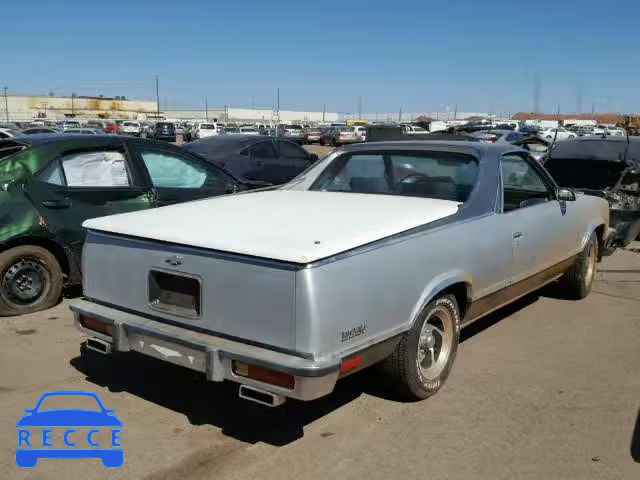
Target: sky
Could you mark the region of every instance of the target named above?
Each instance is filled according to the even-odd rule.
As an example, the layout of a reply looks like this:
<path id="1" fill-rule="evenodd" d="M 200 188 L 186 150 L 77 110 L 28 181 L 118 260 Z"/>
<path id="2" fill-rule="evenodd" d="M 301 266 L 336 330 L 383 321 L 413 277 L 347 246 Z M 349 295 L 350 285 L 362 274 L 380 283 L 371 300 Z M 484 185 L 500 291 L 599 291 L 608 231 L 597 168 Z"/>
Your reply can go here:
<path id="1" fill-rule="evenodd" d="M 0 65 L 0 86 L 7 86 L 9 94 L 124 95 L 128 98 L 154 99 L 156 73 L 159 77 L 161 109 L 203 108 L 206 98 L 210 109 L 228 107 L 273 109 L 276 89 L 280 89 L 281 110 L 357 112 L 360 98 L 363 112 L 441 112 L 447 105 L 460 111 L 504 114 L 533 110 L 537 77 L 541 112 L 640 112 L 640 46 L 637 40 L 640 1 L 620 0 L 612 3 L 588 0 L 538 0 L 534 2 L 494 0 L 350 1 L 235 1 L 195 0 L 109 1 L 32 0 L 26 3 L 6 0 L 0 5 L 2 49 Z"/>

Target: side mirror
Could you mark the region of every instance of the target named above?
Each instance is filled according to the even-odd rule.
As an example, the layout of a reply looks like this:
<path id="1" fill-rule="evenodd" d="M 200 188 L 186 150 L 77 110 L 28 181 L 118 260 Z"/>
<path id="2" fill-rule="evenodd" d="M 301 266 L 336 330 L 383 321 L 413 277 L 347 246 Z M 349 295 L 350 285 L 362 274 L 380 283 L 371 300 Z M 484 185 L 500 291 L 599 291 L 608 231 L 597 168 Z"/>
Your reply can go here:
<path id="1" fill-rule="evenodd" d="M 313 163 L 317 162 L 319 160 L 319 156 L 318 155 L 314 153 L 310 153 L 309 156 L 309 161 Z"/>
<path id="2" fill-rule="evenodd" d="M 557 199 L 560 201 L 576 201 L 576 194 L 572 189 L 566 188 L 558 188 L 556 192 Z"/>

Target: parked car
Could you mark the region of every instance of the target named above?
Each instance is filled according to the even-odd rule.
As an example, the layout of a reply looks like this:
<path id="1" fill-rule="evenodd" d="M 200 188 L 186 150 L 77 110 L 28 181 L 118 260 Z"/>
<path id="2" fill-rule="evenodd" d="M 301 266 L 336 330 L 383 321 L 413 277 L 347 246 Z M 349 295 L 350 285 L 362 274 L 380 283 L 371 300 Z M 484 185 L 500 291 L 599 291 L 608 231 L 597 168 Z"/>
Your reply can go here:
<path id="1" fill-rule="evenodd" d="M 63 285 L 74 285 L 80 283 L 80 258 L 84 237 L 81 224 L 87 218 L 149 208 L 227 193 L 248 188 L 222 169 L 183 149 L 165 143 L 130 137 L 99 135 L 31 135 L 0 141 L 0 316 L 33 312 L 53 306 L 59 299 Z"/>
<path id="2" fill-rule="evenodd" d="M 610 206 L 610 225 L 613 230 L 611 248 L 624 247 L 640 236 L 640 137 L 608 136 L 604 138 L 597 136 L 587 136 L 558 144 L 550 151 L 544 161 L 544 165 L 559 185 L 572 188 L 587 194 L 600 196 L 608 201 Z"/>
<path id="3" fill-rule="evenodd" d="M 212 137 L 196 141 L 184 146 L 186 150 L 195 153 L 228 170 L 237 178 L 245 181 L 262 182 L 265 186 L 282 184 L 291 180 L 309 167 L 318 160 L 318 156 L 308 152 L 295 143 L 282 138 L 238 134 Z"/>
<path id="4" fill-rule="evenodd" d="M 492 143 L 513 143 L 521 140 L 525 138 L 525 135 L 515 131 L 511 130 L 501 130 L 497 129 L 495 130 L 491 130 L 468 133 L 470 134 L 468 135 L 479 139 L 482 141 Z"/>
<path id="5" fill-rule="evenodd" d="M 21 130 L 15 128 L 9 127 L 0 127 L 0 139 L 11 138 L 22 134 Z"/>
<path id="6" fill-rule="evenodd" d="M 108 123 L 105 125 L 104 132 L 107 134 L 117 134 L 119 129 L 119 127 L 117 124 L 113 123 Z"/>
<path id="7" fill-rule="evenodd" d="M 304 131 L 303 136 L 303 144 L 311 144 L 317 142 L 319 142 L 320 138 L 323 133 L 323 129 L 319 127 L 310 127 Z"/>
<path id="8" fill-rule="evenodd" d="M 102 133 L 96 130 L 87 128 L 68 128 L 64 130 L 60 133 L 66 134 L 70 134 L 79 135 L 77 134 L 86 135 L 98 135 Z"/>
<path id="9" fill-rule="evenodd" d="M 239 133 L 243 134 L 244 135 L 260 135 L 260 134 L 259 130 L 255 127 L 249 126 L 244 126 L 239 128 Z"/>
<path id="10" fill-rule="evenodd" d="M 608 242 L 608 205 L 603 199 L 559 188 L 545 170 L 525 152 L 508 144 L 415 142 L 352 145 L 333 152 L 293 182 L 276 189 L 183 204 L 175 207 L 88 220 L 84 259 L 85 298 L 71 303 L 78 328 L 88 336 L 87 347 L 101 353 L 135 351 L 203 372 L 209 380 L 239 382 L 239 397 L 272 406 L 280 405 L 288 397 L 309 401 L 331 393 L 338 379 L 382 361 L 381 370 L 403 398 L 423 399 L 439 391 L 451 372 L 462 327 L 508 303 L 557 280 L 555 289 L 568 298 L 584 298 L 591 290 L 601 246 Z"/>
<path id="11" fill-rule="evenodd" d="M 216 123 L 203 122 L 201 123 L 196 123 L 194 126 L 192 135 L 193 139 L 198 139 L 218 135 L 221 133 Z"/>
<path id="12" fill-rule="evenodd" d="M 303 129 L 301 125 L 297 124 L 288 125 L 282 124 L 277 127 L 277 136 L 284 137 L 289 140 L 297 143 L 302 145 L 303 139 Z"/>
<path id="13" fill-rule="evenodd" d="M 555 127 L 553 128 L 549 128 L 538 131 L 537 135 L 541 138 L 546 140 L 555 141 L 562 141 L 575 138 L 577 137 L 577 134 L 569 131 L 561 127 Z"/>
<path id="14" fill-rule="evenodd" d="M 103 132 L 104 130 L 104 124 L 102 121 L 98 120 L 90 120 L 86 122 L 86 127 Z"/>
<path id="15" fill-rule="evenodd" d="M 52 128 L 41 126 L 35 126 L 37 127 L 33 127 L 25 129 L 20 132 L 21 135 L 48 134 L 54 134 L 61 133 L 57 130 Z"/>
<path id="16" fill-rule="evenodd" d="M 170 122 L 157 122 L 148 133 L 148 138 L 170 142 L 176 142 L 176 136 L 175 125 Z"/>
<path id="17" fill-rule="evenodd" d="M 141 124 L 138 122 L 128 121 L 124 121 L 121 126 L 122 134 L 127 135 L 140 136 L 142 129 Z"/>
<path id="18" fill-rule="evenodd" d="M 331 127 L 321 135 L 319 141 L 320 145 L 326 145 L 337 146 L 354 143 L 358 143 L 366 141 L 366 127 L 360 126 L 343 126 L 339 127 Z"/>
<path id="19" fill-rule="evenodd" d="M 407 135 L 419 135 L 423 134 L 425 135 L 429 134 L 429 130 L 426 129 L 420 126 L 408 124 L 403 124 L 402 126 L 403 132 Z"/>
<path id="20" fill-rule="evenodd" d="M 68 129 L 77 128 L 81 128 L 82 126 L 80 122 L 75 120 L 66 120 L 64 121 L 57 121 L 56 124 L 56 128 L 62 131 Z"/>

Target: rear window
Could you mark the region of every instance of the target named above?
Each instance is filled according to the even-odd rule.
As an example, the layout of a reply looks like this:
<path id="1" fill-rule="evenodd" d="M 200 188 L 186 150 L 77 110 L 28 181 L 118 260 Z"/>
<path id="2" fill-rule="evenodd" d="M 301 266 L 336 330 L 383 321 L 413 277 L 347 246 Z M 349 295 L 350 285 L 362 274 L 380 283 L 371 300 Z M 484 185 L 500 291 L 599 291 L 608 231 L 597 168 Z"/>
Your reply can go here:
<path id="1" fill-rule="evenodd" d="M 302 130 L 302 126 L 300 125 L 289 125 L 287 126 L 284 127 L 288 129 L 298 130 Z"/>
<path id="2" fill-rule="evenodd" d="M 123 126 L 131 126 L 135 127 L 140 126 L 136 123 L 132 122 L 125 122 L 124 121 Z"/>
<path id="3" fill-rule="evenodd" d="M 476 183 L 478 168 L 477 160 L 469 155 L 447 152 L 395 152 L 391 151 L 382 153 L 346 154 L 334 160 L 320 176 L 310 190 L 407 196 L 448 200 L 465 202 Z"/>
<path id="4" fill-rule="evenodd" d="M 157 128 L 163 128 L 174 129 L 174 125 L 171 123 L 166 122 L 156 123 Z"/>
<path id="5" fill-rule="evenodd" d="M 205 130 L 215 130 L 215 125 L 211 124 L 201 124 L 199 128 Z"/>

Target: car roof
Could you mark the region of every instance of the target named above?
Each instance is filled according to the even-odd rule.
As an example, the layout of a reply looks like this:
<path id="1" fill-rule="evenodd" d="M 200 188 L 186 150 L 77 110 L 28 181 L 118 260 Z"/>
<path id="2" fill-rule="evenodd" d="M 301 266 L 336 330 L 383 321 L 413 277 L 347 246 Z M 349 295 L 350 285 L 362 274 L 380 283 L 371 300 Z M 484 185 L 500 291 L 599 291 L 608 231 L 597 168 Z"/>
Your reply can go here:
<path id="1" fill-rule="evenodd" d="M 498 156 L 508 152 L 524 150 L 507 143 L 488 143 L 468 141 L 428 140 L 410 140 L 406 141 L 393 141 L 367 142 L 349 145 L 341 148 L 345 151 L 356 151 L 370 149 L 377 149 L 393 150 L 394 148 L 405 149 L 427 150 L 432 147 L 441 148 L 449 148 L 463 150 L 467 150 L 479 157 L 484 157 L 491 152 Z"/>
<path id="2" fill-rule="evenodd" d="M 90 143 L 96 145 L 121 145 L 124 141 L 167 146 L 167 143 L 155 140 L 117 135 L 91 135 L 71 133 L 67 134 L 49 133 L 36 134 L 14 137 L 10 140 L 29 146 L 34 146 L 46 144 L 53 144 L 79 142 Z"/>

